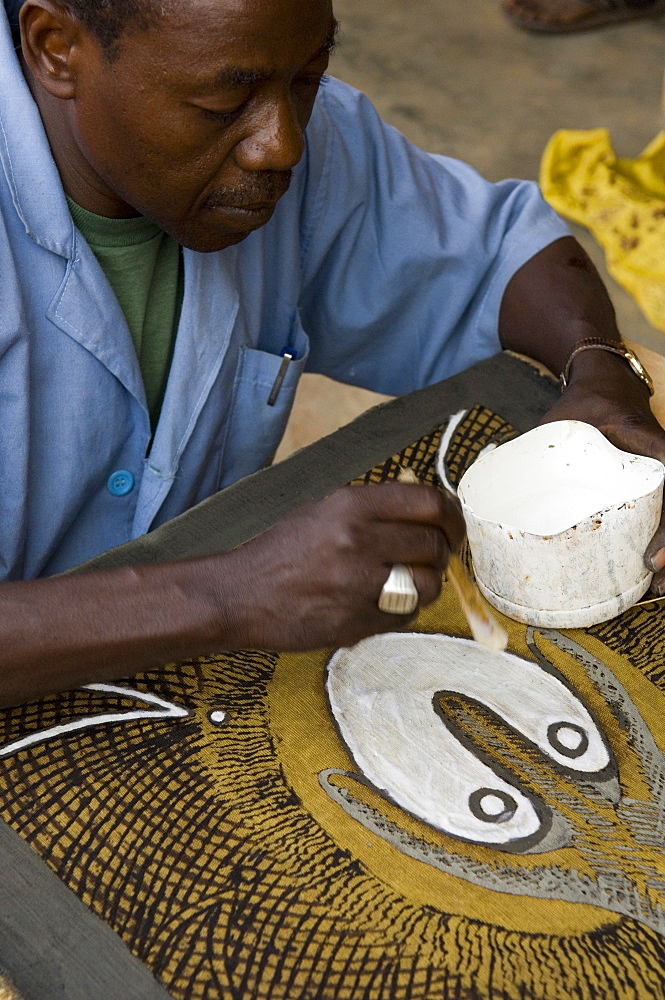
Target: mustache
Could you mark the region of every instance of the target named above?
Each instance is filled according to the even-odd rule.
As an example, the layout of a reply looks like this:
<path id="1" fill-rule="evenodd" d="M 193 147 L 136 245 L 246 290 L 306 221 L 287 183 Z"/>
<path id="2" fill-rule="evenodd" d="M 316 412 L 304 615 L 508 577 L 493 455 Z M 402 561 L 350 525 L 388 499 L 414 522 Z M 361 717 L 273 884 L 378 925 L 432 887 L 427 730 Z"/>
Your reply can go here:
<path id="1" fill-rule="evenodd" d="M 291 182 L 292 170 L 281 172 L 267 172 L 256 176 L 234 187 L 224 187 L 218 188 L 208 194 L 203 203 L 203 209 L 209 209 L 231 207 L 243 207 L 247 205 L 275 202 L 285 194 Z"/>

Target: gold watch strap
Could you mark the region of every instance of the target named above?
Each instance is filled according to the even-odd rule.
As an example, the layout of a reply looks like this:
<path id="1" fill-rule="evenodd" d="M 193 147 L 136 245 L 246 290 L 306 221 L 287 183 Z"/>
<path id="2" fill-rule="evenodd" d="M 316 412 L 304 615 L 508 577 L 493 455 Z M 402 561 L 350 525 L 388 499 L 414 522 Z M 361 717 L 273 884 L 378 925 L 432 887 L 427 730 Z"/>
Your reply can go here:
<path id="1" fill-rule="evenodd" d="M 562 391 L 566 389 L 568 385 L 570 369 L 573 361 L 579 354 L 585 351 L 595 349 L 604 350 L 622 357 L 630 366 L 633 372 L 649 389 L 650 395 L 654 395 L 654 383 L 646 369 L 635 353 L 621 342 L 608 340 L 598 337 L 593 337 L 580 340 L 574 346 L 563 371 L 560 376 L 560 382 Z"/>

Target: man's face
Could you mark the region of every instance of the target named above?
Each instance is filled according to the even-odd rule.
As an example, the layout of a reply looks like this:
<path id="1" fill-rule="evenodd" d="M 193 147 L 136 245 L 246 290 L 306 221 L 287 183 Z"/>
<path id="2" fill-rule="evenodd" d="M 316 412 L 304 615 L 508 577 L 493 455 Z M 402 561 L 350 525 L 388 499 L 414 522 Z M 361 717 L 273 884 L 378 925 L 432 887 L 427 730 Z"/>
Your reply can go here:
<path id="1" fill-rule="evenodd" d="M 67 102 L 66 119 L 80 157 L 79 168 L 87 188 L 109 189 L 125 203 L 157 223 L 183 245 L 199 251 L 214 251 L 236 243 L 269 220 L 277 200 L 287 191 L 291 170 L 302 157 L 303 139 L 321 77 L 327 66 L 335 27 L 330 0 L 178 0 L 154 28 L 124 32 L 118 56 L 110 62 L 92 37 L 85 33 L 80 51 L 76 98 Z"/>

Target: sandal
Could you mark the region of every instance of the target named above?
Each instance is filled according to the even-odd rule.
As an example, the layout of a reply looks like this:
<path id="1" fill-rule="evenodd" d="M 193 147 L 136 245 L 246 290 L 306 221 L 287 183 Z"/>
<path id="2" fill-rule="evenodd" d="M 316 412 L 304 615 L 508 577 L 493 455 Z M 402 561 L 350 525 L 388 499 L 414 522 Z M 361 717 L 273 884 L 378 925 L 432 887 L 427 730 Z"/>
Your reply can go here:
<path id="1" fill-rule="evenodd" d="M 501 0 L 503 9 L 514 22 L 524 29 L 552 33 L 565 33 L 586 30 L 646 17 L 655 17 L 665 13 L 665 0 Z"/>

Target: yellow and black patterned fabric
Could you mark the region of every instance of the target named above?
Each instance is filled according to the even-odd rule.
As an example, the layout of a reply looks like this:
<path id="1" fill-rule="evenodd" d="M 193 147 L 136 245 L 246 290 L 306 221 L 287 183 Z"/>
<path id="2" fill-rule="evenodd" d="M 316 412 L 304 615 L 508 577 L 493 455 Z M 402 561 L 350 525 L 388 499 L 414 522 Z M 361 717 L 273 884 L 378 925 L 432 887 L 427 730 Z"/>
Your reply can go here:
<path id="1" fill-rule="evenodd" d="M 2 816 L 157 975 L 176 999 L 201 1000 L 650 1000 L 665 997 L 665 619 L 658 603 L 633 608 L 615 621 L 586 630 L 533 630 L 505 619 L 511 653 L 556 672 L 588 706 L 610 746 L 618 778 L 614 793 L 552 767 L 534 746 L 462 692 L 442 698 L 441 708 L 470 745 L 543 801 L 567 837 L 546 850 L 505 851 L 459 839 L 408 813 L 363 778 L 342 741 L 326 699 L 325 679 L 330 650 L 302 656 L 251 650 L 181 663 L 112 685 L 96 685 L 1 713 Z M 504 441 L 516 433 L 502 417 L 476 405 L 460 421 L 448 447 L 447 468 L 453 484 L 487 443 Z M 393 478 L 404 463 L 424 482 L 432 482 L 443 426 L 368 473 L 363 483 Z M 447 583 L 438 602 L 420 614 L 412 631 L 469 637 L 468 628 Z"/>
<path id="2" fill-rule="evenodd" d="M 22 1000 L 22 997 L 8 979 L 0 973 L 0 1000 Z"/>

